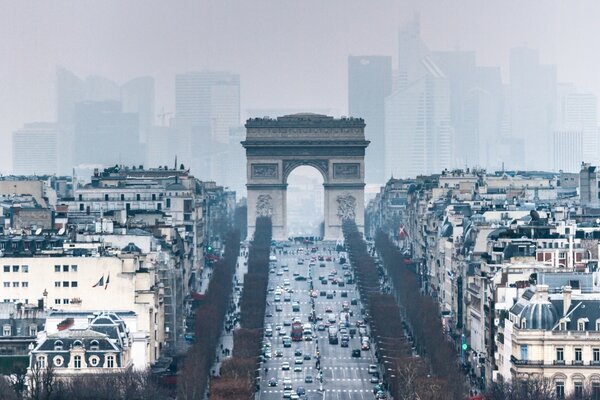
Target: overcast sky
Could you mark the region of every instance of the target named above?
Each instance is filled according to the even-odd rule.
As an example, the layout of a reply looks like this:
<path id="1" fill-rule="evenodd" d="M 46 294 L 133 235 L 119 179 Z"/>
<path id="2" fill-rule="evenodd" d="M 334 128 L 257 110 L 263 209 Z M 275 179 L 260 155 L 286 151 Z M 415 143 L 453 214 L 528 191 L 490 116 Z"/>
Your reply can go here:
<path id="1" fill-rule="evenodd" d="M 140 75 L 152 75 L 156 80 L 156 110 L 174 111 L 174 75 L 179 72 L 206 69 L 228 70 L 240 73 L 242 89 L 242 116 L 247 108 L 313 107 L 337 110 L 338 114 L 346 114 L 347 77 L 346 64 L 348 55 L 392 55 L 397 63 L 397 31 L 400 24 L 410 19 L 416 10 L 420 13 L 423 38 L 432 50 L 460 49 L 477 51 L 479 65 L 501 65 L 506 80 L 509 48 L 523 44 L 539 49 L 542 61 L 558 64 L 558 80 L 573 82 L 581 89 L 600 94 L 600 0 L 410 0 L 213 0 L 179 1 L 175 0 L 29 1 L 0 0 L 0 139 L 0 170 L 7 171 L 11 167 L 10 135 L 25 122 L 54 120 L 55 66 L 61 65 L 81 76 L 100 75 L 122 82 Z"/>

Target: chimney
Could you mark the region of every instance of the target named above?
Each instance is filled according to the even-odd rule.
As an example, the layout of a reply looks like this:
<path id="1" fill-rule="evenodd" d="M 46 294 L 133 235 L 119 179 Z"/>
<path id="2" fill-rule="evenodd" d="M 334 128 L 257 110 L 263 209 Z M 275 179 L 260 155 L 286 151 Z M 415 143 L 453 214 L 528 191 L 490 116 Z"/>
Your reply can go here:
<path id="1" fill-rule="evenodd" d="M 572 290 L 571 286 L 568 286 L 568 285 L 563 287 L 563 315 L 566 315 L 571 305 L 571 300 Z"/>
<path id="2" fill-rule="evenodd" d="M 537 285 L 536 292 L 537 296 L 540 301 L 547 302 L 549 297 L 548 294 L 548 285 L 543 285 L 539 284 L 541 285 Z"/>

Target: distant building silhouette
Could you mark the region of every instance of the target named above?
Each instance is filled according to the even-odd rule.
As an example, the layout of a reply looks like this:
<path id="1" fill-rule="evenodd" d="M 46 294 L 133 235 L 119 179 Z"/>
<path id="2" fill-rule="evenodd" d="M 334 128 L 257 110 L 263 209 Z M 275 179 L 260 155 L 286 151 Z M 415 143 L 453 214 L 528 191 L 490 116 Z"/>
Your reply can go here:
<path id="1" fill-rule="evenodd" d="M 348 61 L 348 108 L 349 116 L 363 118 L 366 124 L 365 131 L 365 137 L 372 142 L 366 152 L 366 183 L 377 183 L 381 184 L 386 181 L 385 168 L 385 137 L 384 132 L 385 110 L 385 98 L 391 94 L 392 86 L 392 75 L 391 56 L 349 56 Z"/>
<path id="2" fill-rule="evenodd" d="M 22 128 L 13 133 L 13 149 L 12 153 L 13 165 L 13 173 L 21 175 L 48 174 L 56 174 L 58 170 L 58 134 L 57 125 L 53 123 L 28 123 Z"/>

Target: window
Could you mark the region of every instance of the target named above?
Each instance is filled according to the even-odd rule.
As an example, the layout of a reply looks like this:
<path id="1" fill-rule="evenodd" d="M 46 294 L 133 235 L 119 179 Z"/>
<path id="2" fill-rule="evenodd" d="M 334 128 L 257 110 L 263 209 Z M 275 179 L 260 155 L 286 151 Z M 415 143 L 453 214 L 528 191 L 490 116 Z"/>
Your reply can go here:
<path id="1" fill-rule="evenodd" d="M 566 331 L 567 329 L 567 325 L 566 321 L 562 320 L 564 321 L 560 321 L 559 326 L 559 330 L 562 331 Z"/>
<path id="2" fill-rule="evenodd" d="M 21 268 L 23 273 L 28 273 L 29 271 L 29 266 L 27 265 L 23 265 Z"/>
<path id="3" fill-rule="evenodd" d="M 592 351 L 593 359 L 593 363 L 596 364 L 600 364 L 600 348 L 593 348 Z"/>
<path id="4" fill-rule="evenodd" d="M 63 265 L 63 272 L 68 272 L 69 270 L 69 265 Z"/>
<path id="5" fill-rule="evenodd" d="M 15 287 L 19 287 L 19 282 L 13 282 L 12 286 Z"/>
<path id="6" fill-rule="evenodd" d="M 71 287 L 78 287 L 78 282 L 76 281 L 72 281 L 71 283 Z"/>
<path id="7" fill-rule="evenodd" d="M 24 288 L 27 288 L 28 286 L 28 282 L 24 281 L 25 282 L 21 282 L 21 286 Z"/>
<path id="8" fill-rule="evenodd" d="M 96 340 L 92 340 L 90 343 L 90 349 L 91 351 L 95 351 L 99 350 L 99 342 Z"/>
<path id="9" fill-rule="evenodd" d="M 596 400 L 600 399 L 600 381 L 592 381 L 591 387 L 592 391 L 592 399 Z"/>
<path id="10" fill-rule="evenodd" d="M 562 381 L 557 381 L 555 385 L 556 390 L 556 394 L 557 398 L 562 399 L 564 398 L 564 382 Z"/>
<path id="11" fill-rule="evenodd" d="M 114 355 L 108 355 L 107 358 L 107 367 L 110 368 L 114 368 Z"/>
<path id="12" fill-rule="evenodd" d="M 6 288 L 10 287 L 10 282 L 5 282 L 4 281 L 3 286 Z"/>
<path id="13" fill-rule="evenodd" d="M 171 200 L 172 199 L 168 198 L 166 200 L 166 208 L 170 208 L 171 206 Z"/>
<path id="14" fill-rule="evenodd" d="M 152 198 L 151 196 L 152 200 L 152 201 L 156 201 L 156 194 L 152 194 Z"/>
<path id="15" fill-rule="evenodd" d="M 77 272 L 78 268 L 78 266 L 76 265 L 71 265 L 71 272 Z"/>
<path id="16" fill-rule="evenodd" d="M 76 369 L 80 369 L 81 367 L 81 357 L 80 355 L 76 355 L 75 357 L 74 355 L 74 368 Z"/>
<path id="17" fill-rule="evenodd" d="M 10 272 L 10 266 L 8 265 L 4 265 L 3 268 L 3 272 Z"/>
<path id="18" fill-rule="evenodd" d="M 80 204 L 79 205 L 79 211 L 84 211 L 84 204 L 82 203 Z"/>
<path id="19" fill-rule="evenodd" d="M 54 343 L 54 349 L 55 351 L 59 351 L 63 350 L 63 342 L 60 340 L 56 340 Z"/>
<path id="20" fill-rule="evenodd" d="M 576 348 L 574 349 L 575 357 L 575 363 L 580 364 L 581 364 L 582 360 L 582 348 Z"/>
<path id="21" fill-rule="evenodd" d="M 55 356 L 53 359 L 53 364 L 57 367 L 61 367 L 63 365 L 64 361 L 63 357 L 59 356 Z"/>
<path id="22" fill-rule="evenodd" d="M 12 328 L 10 327 L 12 326 L 7 324 L 3 326 L 3 336 L 11 336 Z"/>
<path id="23" fill-rule="evenodd" d="M 29 328 L 29 336 L 36 336 L 37 334 L 37 326 L 35 325 L 31 325 Z"/>
<path id="24" fill-rule="evenodd" d="M 574 397 L 577 399 L 581 399 L 583 396 L 583 383 L 580 381 L 576 382 L 574 382 Z"/>
<path id="25" fill-rule="evenodd" d="M 79 347 L 83 347 L 83 344 L 81 340 L 75 340 L 73 343 L 74 348 L 75 346 Z"/>
<path id="26" fill-rule="evenodd" d="M 15 272 L 19 272 L 19 265 L 13 265 L 12 267 L 12 271 Z"/>
<path id="27" fill-rule="evenodd" d="M 99 357 L 94 355 L 94 356 L 89 357 L 89 364 L 94 367 L 98 366 L 100 361 Z"/>
<path id="28" fill-rule="evenodd" d="M 141 195 L 140 194 L 136 194 L 136 201 L 140 201 L 141 199 Z"/>
<path id="29" fill-rule="evenodd" d="M 109 195 L 107 194 L 104 195 L 104 200 L 107 201 L 109 201 Z"/>
<path id="30" fill-rule="evenodd" d="M 528 360 L 528 345 L 522 345 L 520 346 L 521 360 Z"/>
<path id="31" fill-rule="evenodd" d="M 69 304 L 69 299 L 65 299 L 67 298 L 63 299 L 63 304 Z"/>
<path id="32" fill-rule="evenodd" d="M 69 281 L 63 281 L 62 284 L 63 287 L 69 287 Z"/>
<path id="33" fill-rule="evenodd" d="M 162 208 L 162 204 L 161 203 L 157 203 L 157 209 L 159 212 Z"/>
<path id="34" fill-rule="evenodd" d="M 37 365 L 38 369 L 41 369 L 46 368 L 46 356 L 37 356 L 36 361 L 37 361 Z"/>
<path id="35" fill-rule="evenodd" d="M 560 364 L 564 363 L 564 348 L 560 347 L 558 348 L 556 348 L 556 362 L 557 364 L 561 363 Z"/>
<path id="36" fill-rule="evenodd" d="M 121 201 L 125 201 L 125 196 L 126 195 L 122 194 L 120 196 Z"/>
<path id="37" fill-rule="evenodd" d="M 78 200 L 81 201 L 83 201 L 83 197 L 82 194 L 79 194 L 78 196 Z"/>
<path id="38" fill-rule="evenodd" d="M 585 331 L 585 320 L 581 319 L 579 319 L 578 322 L 578 331 Z"/>
<path id="39" fill-rule="evenodd" d="M 60 281 L 55 281 L 54 284 L 55 287 L 60 287 Z"/>
<path id="40" fill-rule="evenodd" d="M 55 299 L 55 305 L 57 305 L 61 304 L 61 303 L 60 299 Z"/>
<path id="41" fill-rule="evenodd" d="M 55 272 L 60 272 L 61 268 L 60 270 L 60 265 L 55 265 L 54 268 Z"/>

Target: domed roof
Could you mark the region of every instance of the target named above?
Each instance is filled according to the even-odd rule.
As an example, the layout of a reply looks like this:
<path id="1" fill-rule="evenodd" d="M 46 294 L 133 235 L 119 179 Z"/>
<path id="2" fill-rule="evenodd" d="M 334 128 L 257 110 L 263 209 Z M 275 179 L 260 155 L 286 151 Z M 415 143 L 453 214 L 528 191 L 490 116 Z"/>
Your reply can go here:
<path id="1" fill-rule="evenodd" d="M 526 329 L 538 329 L 551 330 L 558 319 L 558 313 L 555 307 L 550 302 L 542 303 L 533 302 L 525 306 L 520 316 L 526 320 Z"/>
<path id="2" fill-rule="evenodd" d="M 518 302 L 509 310 L 520 318 L 521 329 L 538 329 L 551 330 L 559 319 L 559 313 L 553 304 L 549 301 L 548 294 L 548 289 L 547 285 L 538 285 L 529 288 L 524 292 Z"/>

